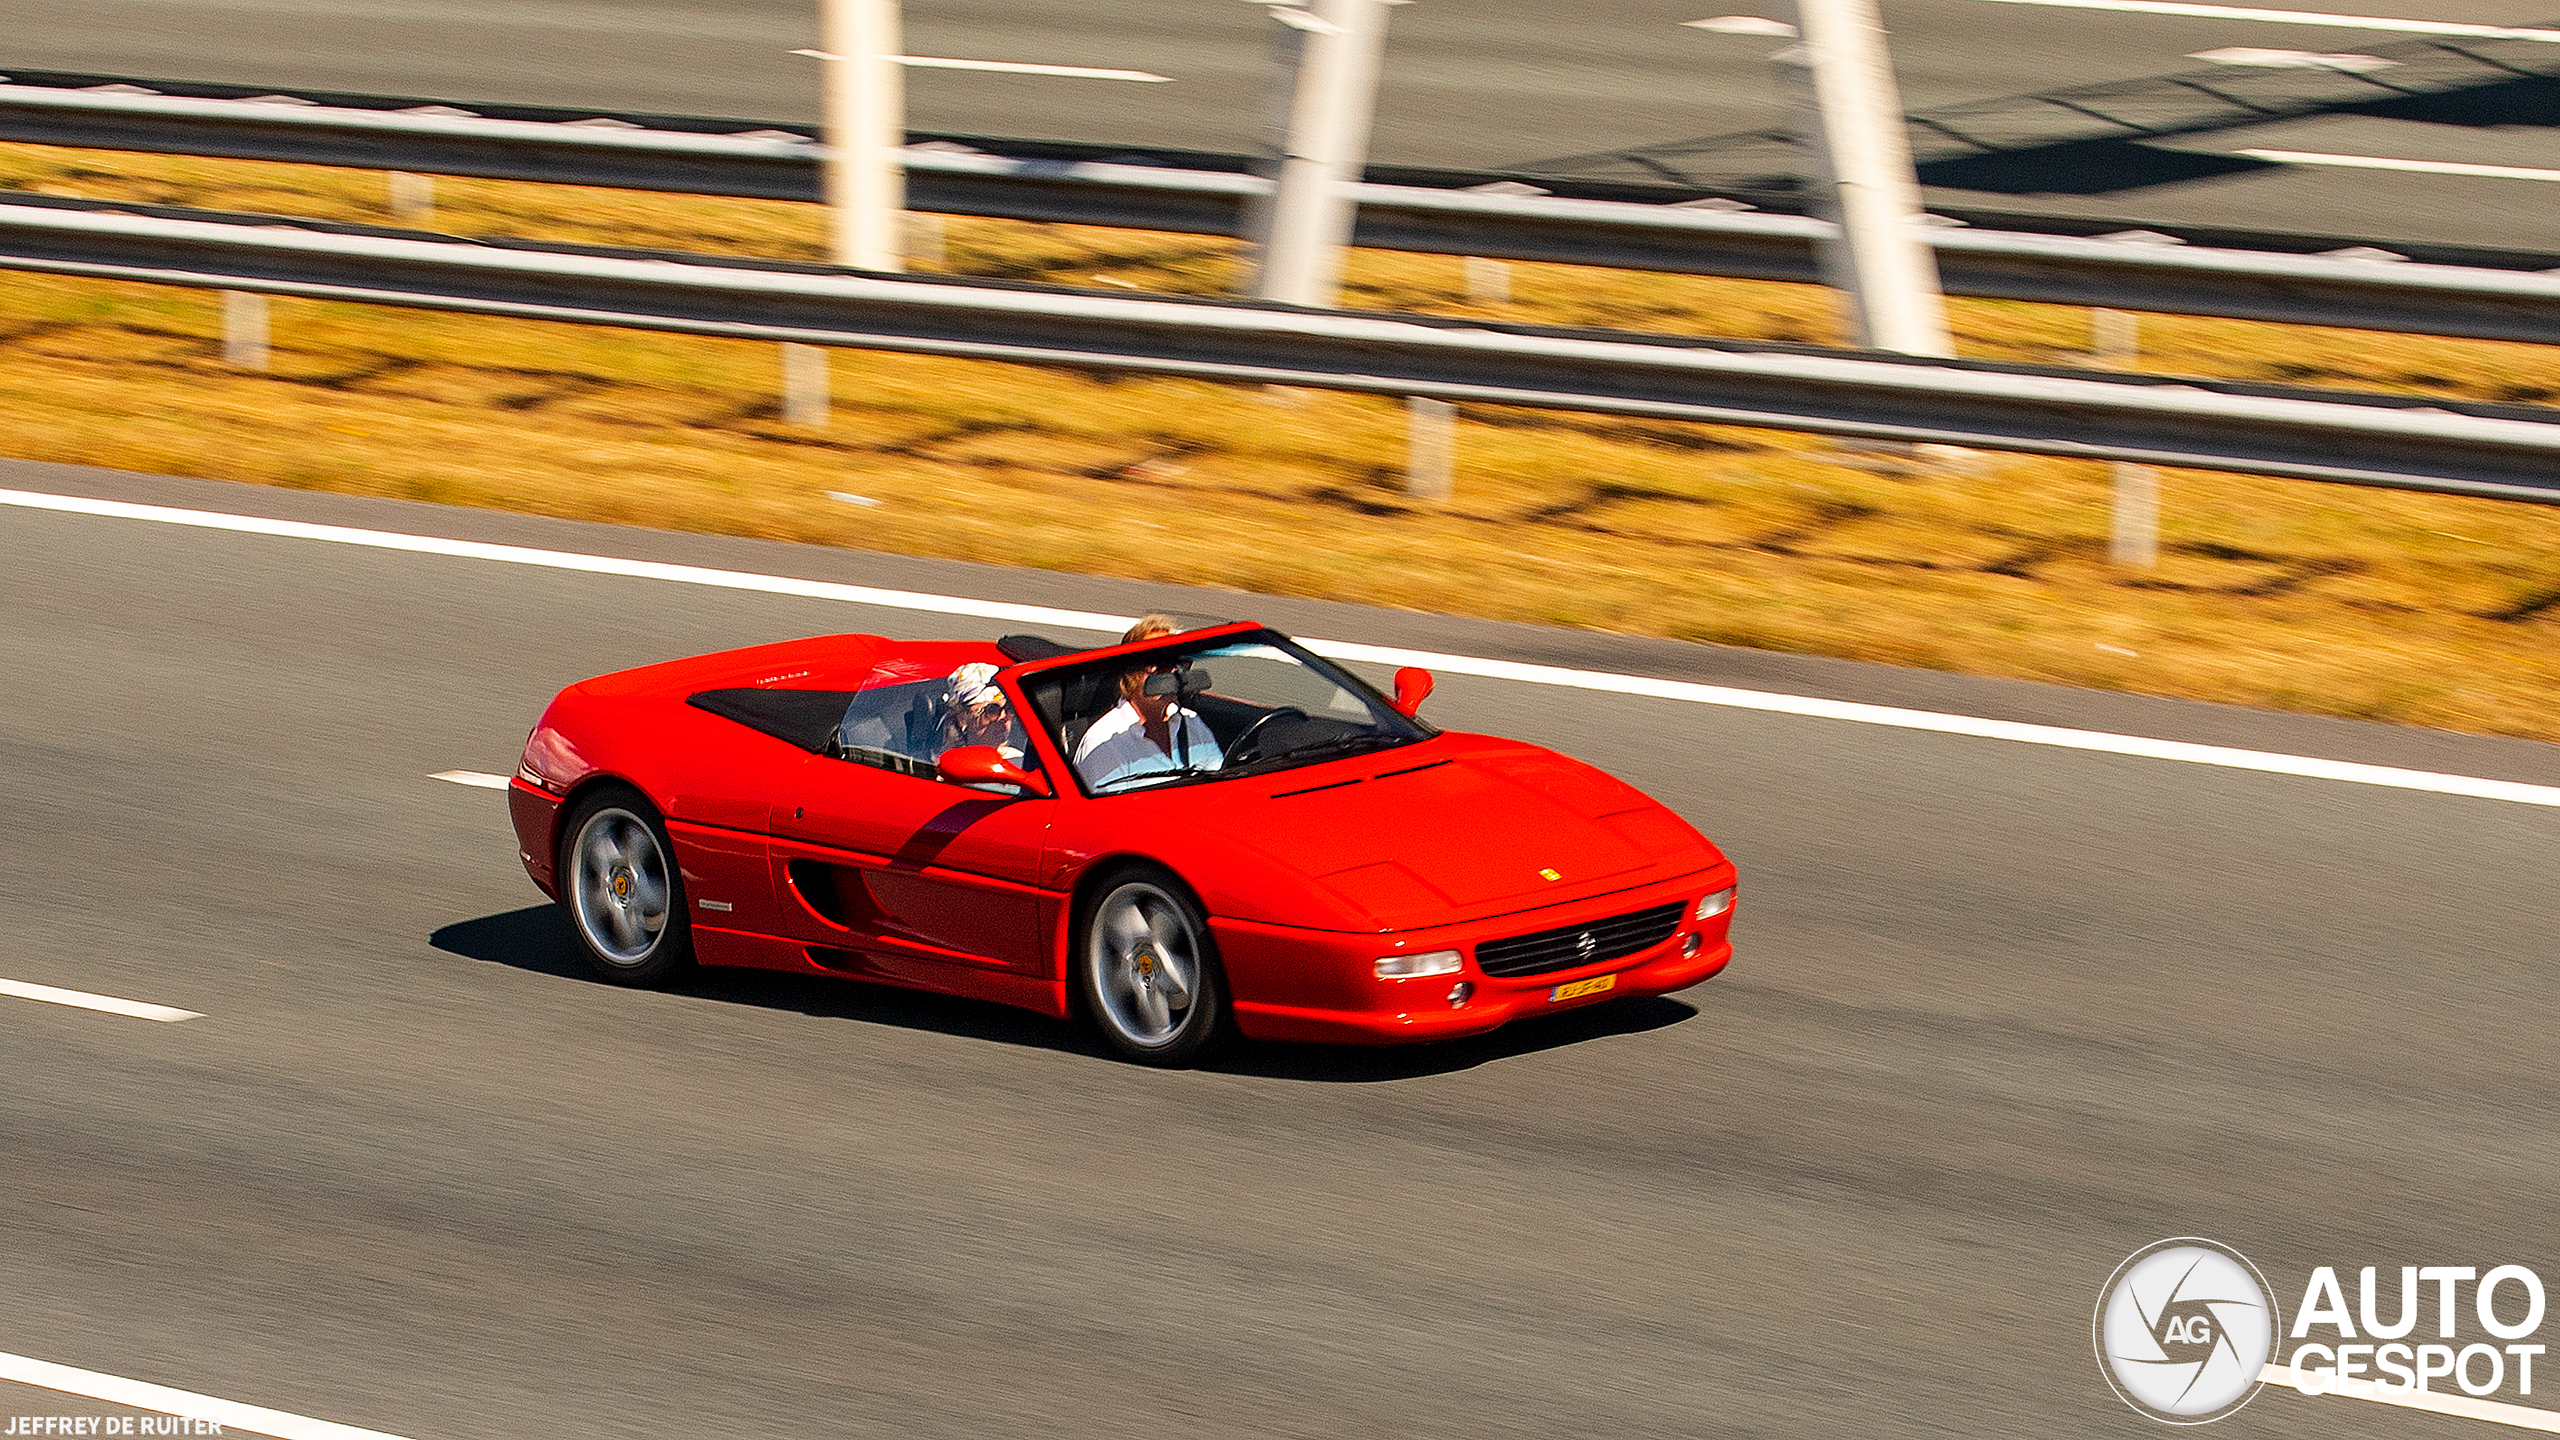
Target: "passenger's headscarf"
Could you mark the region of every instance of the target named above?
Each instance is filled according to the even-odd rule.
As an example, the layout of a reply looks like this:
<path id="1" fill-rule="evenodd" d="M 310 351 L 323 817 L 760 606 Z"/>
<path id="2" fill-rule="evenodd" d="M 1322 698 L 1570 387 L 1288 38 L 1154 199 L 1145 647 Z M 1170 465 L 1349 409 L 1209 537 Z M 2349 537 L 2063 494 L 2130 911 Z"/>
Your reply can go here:
<path id="1" fill-rule="evenodd" d="M 965 665 L 954 671 L 949 678 L 945 697 L 951 713 L 956 714 L 992 699 L 1000 703 L 1004 701 L 1003 692 L 993 683 L 998 667 L 990 663 L 978 662 Z"/>

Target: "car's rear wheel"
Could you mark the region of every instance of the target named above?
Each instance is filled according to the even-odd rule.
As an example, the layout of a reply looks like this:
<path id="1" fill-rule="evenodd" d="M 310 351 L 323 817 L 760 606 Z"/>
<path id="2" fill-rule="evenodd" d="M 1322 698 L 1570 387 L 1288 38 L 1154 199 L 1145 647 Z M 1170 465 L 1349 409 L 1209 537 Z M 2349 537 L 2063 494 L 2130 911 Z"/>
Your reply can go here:
<path id="1" fill-rule="evenodd" d="M 1105 883 L 1083 925 L 1077 976 L 1085 1006 L 1106 1041 L 1126 1057 L 1149 1065 L 1172 1066 L 1194 1062 L 1222 1038 L 1228 1023 L 1226 989 L 1203 913 L 1179 883 L 1158 871 L 1126 872 Z"/>
<path id="2" fill-rule="evenodd" d="M 664 984 L 691 961 L 690 927 L 673 847 L 656 812 L 637 792 L 618 786 L 589 794 L 574 805 L 564 827 L 561 900 L 591 967 L 605 980 L 635 986 Z"/>

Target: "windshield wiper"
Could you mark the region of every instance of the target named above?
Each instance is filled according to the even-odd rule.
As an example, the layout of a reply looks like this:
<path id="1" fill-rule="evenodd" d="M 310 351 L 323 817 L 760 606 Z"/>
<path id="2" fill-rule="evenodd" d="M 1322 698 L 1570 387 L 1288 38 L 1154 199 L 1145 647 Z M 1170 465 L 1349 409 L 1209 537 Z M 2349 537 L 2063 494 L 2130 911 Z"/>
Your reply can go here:
<path id="1" fill-rule="evenodd" d="M 1204 767 L 1187 765 L 1147 771 L 1110 780 L 1095 786 L 1095 794 L 1106 793 L 1142 782 L 1151 782 L 1218 774 L 1218 770 Z"/>

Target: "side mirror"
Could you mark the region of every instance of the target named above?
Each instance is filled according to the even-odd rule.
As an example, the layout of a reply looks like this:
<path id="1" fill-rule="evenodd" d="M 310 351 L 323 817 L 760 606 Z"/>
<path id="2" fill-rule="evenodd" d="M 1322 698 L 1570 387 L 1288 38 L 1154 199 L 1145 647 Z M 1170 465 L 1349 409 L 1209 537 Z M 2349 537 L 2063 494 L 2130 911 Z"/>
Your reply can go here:
<path id="1" fill-rule="evenodd" d="M 1043 778 L 1006 760 L 996 748 L 987 746 L 955 747 L 937 760 L 937 774 L 944 780 L 961 784 L 1007 784 L 1037 796 L 1048 797 L 1052 792 Z"/>
<path id="2" fill-rule="evenodd" d="M 1419 667 L 1404 667 L 1395 672 L 1393 708 L 1408 718 L 1414 717 L 1424 700 L 1433 692 L 1434 680 L 1430 672 Z"/>

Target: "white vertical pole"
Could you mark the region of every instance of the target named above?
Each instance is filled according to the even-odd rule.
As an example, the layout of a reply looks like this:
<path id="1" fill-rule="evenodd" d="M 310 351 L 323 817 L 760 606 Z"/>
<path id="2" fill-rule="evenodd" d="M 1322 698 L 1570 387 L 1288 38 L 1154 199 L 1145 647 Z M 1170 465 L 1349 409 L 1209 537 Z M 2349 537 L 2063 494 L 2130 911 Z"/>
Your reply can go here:
<path id="1" fill-rule="evenodd" d="M 2154 466 L 2118 461 L 2112 465 L 2113 492 L 2110 557 L 2114 564 L 2134 568 L 2155 568 L 2158 562 L 2159 474 Z M 2139 350 L 2139 315 L 2100 307 L 2091 311 L 2093 355 L 2103 367 L 2134 369 Z"/>
<path id="2" fill-rule="evenodd" d="M 832 225 L 831 255 L 835 263 L 852 268 L 894 272 L 903 268 L 900 222 L 904 206 L 904 104 L 898 0 L 821 0 L 827 154 L 824 178 Z"/>
<path id="3" fill-rule="evenodd" d="M 1511 272 L 1507 261 L 1482 257 L 1464 256 L 1464 270 L 1467 298 L 1472 304 L 1507 305 L 1512 301 Z"/>
<path id="4" fill-rule="evenodd" d="M 1839 226 L 1838 240 L 1822 251 L 1827 281 L 1840 293 L 1859 347 L 1942 357 L 1953 354 L 1935 261 L 1922 230 L 1920 197 L 1884 31 L 1875 0 L 1795 0 L 1802 43 L 1779 57 L 1798 61 L 1810 106 L 1802 127 L 1815 162 L 1813 178 L 1817 213 Z"/>
<path id="5" fill-rule="evenodd" d="M 829 424 L 829 368 L 827 352 L 822 347 L 786 342 L 781 347 L 783 378 L 783 418 L 787 424 L 822 430 Z"/>
<path id="6" fill-rule="evenodd" d="M 1272 43 L 1263 118 L 1264 152 L 1256 172 L 1277 185 L 1289 147 L 1292 113 L 1299 81 L 1306 66 L 1306 50 L 1313 31 L 1281 19 L 1285 6 L 1276 3 L 1266 8 L 1274 23 L 1270 28 Z M 1247 197 L 1240 218 L 1238 235 L 1257 248 L 1245 280 L 1246 293 L 1255 293 L 1263 266 L 1263 255 L 1271 241 L 1275 197 L 1271 190 L 1258 190 Z M 1304 19 L 1308 12 L 1297 10 L 1296 14 Z"/>
<path id="7" fill-rule="evenodd" d="M 1272 12 L 1284 23 L 1305 30 L 1277 177 L 1253 284 L 1256 298 L 1315 307 L 1335 305 L 1345 249 L 1357 215 L 1346 187 L 1358 182 L 1364 169 L 1390 0 L 1316 0 L 1304 8 L 1275 4 Z"/>
<path id="8" fill-rule="evenodd" d="M 263 371 L 270 367 L 269 298 L 260 292 L 222 291 L 224 328 L 223 353 L 225 362 L 241 369 Z"/>
<path id="9" fill-rule="evenodd" d="M 1408 398 L 1408 437 L 1407 494 L 1416 498 L 1439 502 L 1449 501 L 1454 493 L 1456 413 L 1453 403 L 1417 396 Z"/>

